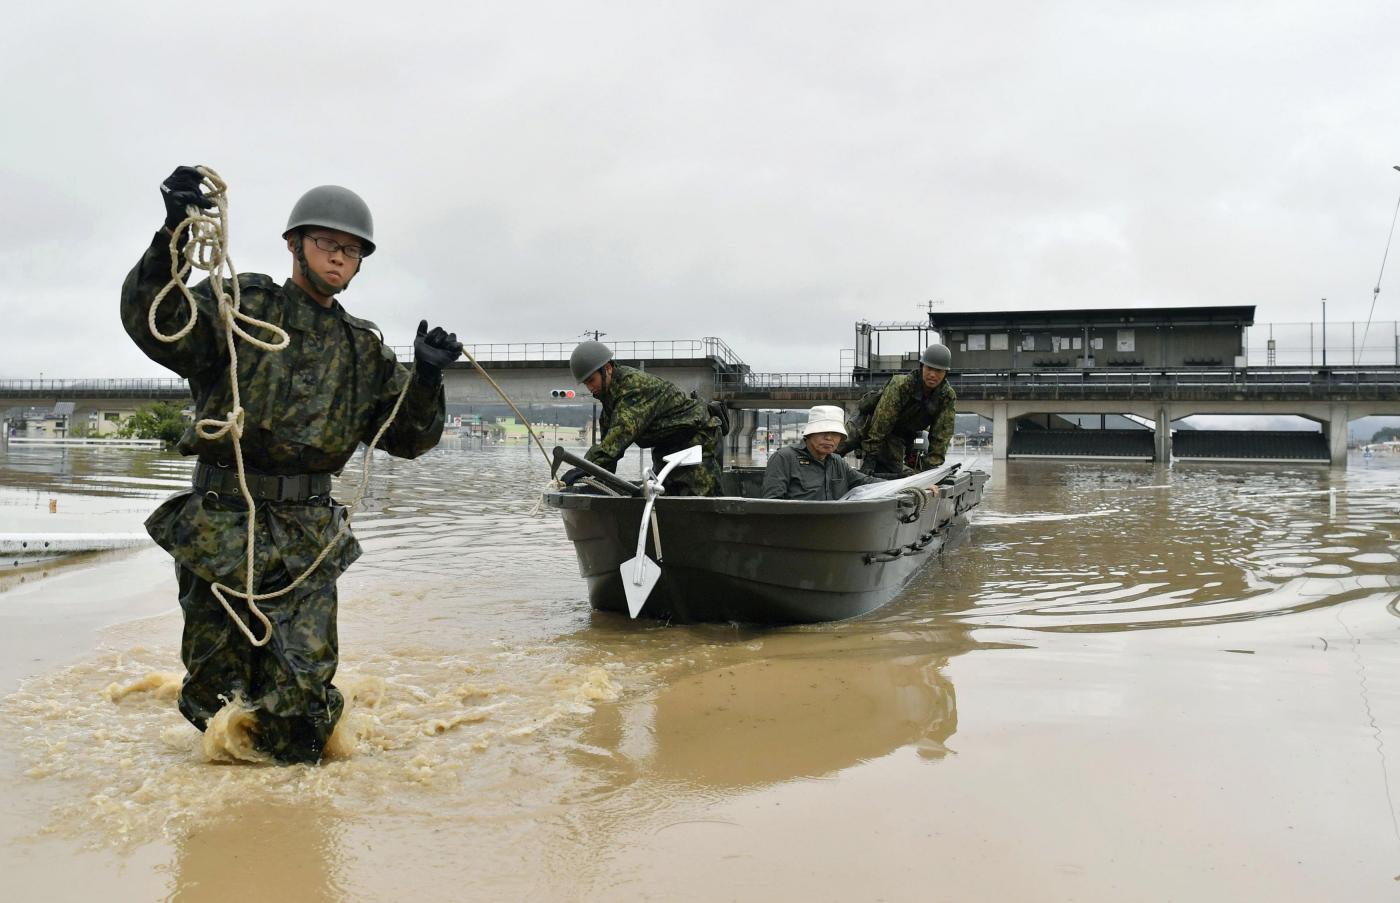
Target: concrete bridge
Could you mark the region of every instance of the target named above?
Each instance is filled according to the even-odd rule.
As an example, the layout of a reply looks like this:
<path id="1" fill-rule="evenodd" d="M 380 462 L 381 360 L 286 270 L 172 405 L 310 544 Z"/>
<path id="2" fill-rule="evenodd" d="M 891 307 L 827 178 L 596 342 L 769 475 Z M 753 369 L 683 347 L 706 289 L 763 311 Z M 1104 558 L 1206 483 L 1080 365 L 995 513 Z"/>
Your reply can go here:
<path id="1" fill-rule="evenodd" d="M 1400 416 L 1400 366 L 1338 367 L 1324 370 L 1297 366 L 1151 371 L 1130 369 L 1020 372 L 967 370 L 951 372 L 948 380 L 958 395 L 958 413 L 974 413 L 992 419 L 993 458 L 1008 458 L 1017 420 L 1035 415 L 1131 415 L 1154 424 L 1152 457 L 1163 462 L 1172 458 L 1172 423 L 1190 415 L 1298 415 L 1319 423 L 1326 438 L 1327 461 L 1345 467 L 1349 421 L 1372 415 Z M 887 374 L 869 380 L 845 373 L 751 373 L 716 376 L 715 397 L 738 409 L 805 408 L 816 403 L 839 403 L 852 413 L 857 400 L 870 389 L 884 384 Z M 735 418 L 752 429 L 753 418 Z"/>
<path id="2" fill-rule="evenodd" d="M 1269 366 L 1210 369 L 1027 371 L 959 370 L 948 377 L 959 396 L 959 411 L 991 418 L 994 458 L 1017 454 L 1012 444 L 1018 421 L 1029 425 L 1037 415 L 1131 415 L 1154 425 L 1151 456 L 1163 461 L 1172 458 L 1172 422 L 1197 414 L 1304 416 L 1322 425 L 1327 461 L 1345 466 L 1348 421 L 1371 415 L 1400 415 L 1400 366 L 1318 368 Z M 754 373 L 720 338 L 615 342 L 612 346 L 620 361 L 652 372 L 703 398 L 723 400 L 735 413 L 729 444 L 731 451 L 752 451 L 760 409 L 805 408 L 818 403 L 838 403 L 852 411 L 861 394 L 883 384 L 889 374 L 817 373 Z M 0 409 L 73 403 L 72 422 L 127 413 L 152 400 L 188 401 L 185 381 L 169 378 L 116 380 L 0 380 Z M 574 342 L 473 345 L 468 349 L 518 405 L 592 403 L 583 391 L 571 402 L 555 398 L 554 391 L 579 388 L 568 371 L 567 360 Z M 451 406 L 495 405 L 500 398 L 471 365 L 462 360 L 444 374 L 447 401 Z M 402 360 L 411 360 L 411 348 L 396 348 Z"/>
<path id="3" fill-rule="evenodd" d="M 18 408 L 53 409 L 58 403 L 69 403 L 68 423 L 78 424 L 116 422 L 152 401 L 189 402 L 190 396 L 185 380 L 177 378 L 142 379 L 0 379 L 0 412 Z M 572 377 L 567 362 L 576 342 L 483 344 L 467 346 L 467 350 L 519 406 L 573 404 L 591 406 L 591 399 Z M 713 337 L 695 339 L 622 341 L 610 343 L 618 362 L 650 371 L 707 400 L 712 398 L 717 379 L 741 376 L 749 368 L 723 340 Z M 450 366 L 444 373 L 444 388 L 448 405 L 459 408 L 503 403 L 497 393 L 465 358 Z M 393 346 L 398 357 L 407 364 L 412 362 L 412 346 Z M 555 391 L 573 389 L 578 394 L 572 401 L 555 397 Z"/>

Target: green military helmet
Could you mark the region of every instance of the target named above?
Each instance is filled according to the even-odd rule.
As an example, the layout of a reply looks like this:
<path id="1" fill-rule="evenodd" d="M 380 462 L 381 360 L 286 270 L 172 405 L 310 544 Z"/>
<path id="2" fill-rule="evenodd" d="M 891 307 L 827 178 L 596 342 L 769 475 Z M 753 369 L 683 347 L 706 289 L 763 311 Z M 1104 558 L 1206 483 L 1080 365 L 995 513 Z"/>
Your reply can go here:
<path id="1" fill-rule="evenodd" d="M 933 369 L 947 371 L 951 369 L 951 352 L 946 346 L 940 343 L 936 343 L 927 347 L 922 353 L 919 358 L 920 363 Z"/>
<path id="2" fill-rule="evenodd" d="M 583 383 L 586 379 L 613 359 L 612 351 L 603 343 L 593 340 L 580 343 L 573 351 L 570 357 L 570 369 L 573 376 L 579 383 Z"/>
<path id="3" fill-rule="evenodd" d="M 354 236 L 364 242 L 364 257 L 375 251 L 372 216 L 368 206 L 361 197 L 349 189 L 335 185 L 323 185 L 308 190 L 294 205 L 283 234 L 284 238 L 296 229 L 309 226 L 318 226 L 344 232 Z"/>

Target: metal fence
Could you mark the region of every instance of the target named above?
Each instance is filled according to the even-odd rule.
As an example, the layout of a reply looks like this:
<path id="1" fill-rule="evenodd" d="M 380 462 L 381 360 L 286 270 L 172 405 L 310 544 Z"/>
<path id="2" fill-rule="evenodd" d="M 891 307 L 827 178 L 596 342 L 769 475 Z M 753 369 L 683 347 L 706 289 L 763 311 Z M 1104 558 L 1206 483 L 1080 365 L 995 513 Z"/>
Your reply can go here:
<path id="1" fill-rule="evenodd" d="M 1299 323 L 1258 323 L 1246 330 L 1245 364 L 1250 367 L 1289 366 L 1400 366 L 1400 321 L 1354 321 Z"/>
<path id="2" fill-rule="evenodd" d="M 1304 395 L 1320 398 L 1337 397 L 1394 398 L 1400 396 L 1400 371 L 1393 368 L 1375 369 L 1343 367 L 1323 371 L 1305 367 L 1257 367 L 1248 369 L 1226 369 L 1156 372 L 1127 370 L 1018 373 L 966 371 L 950 375 L 949 381 L 956 391 L 969 397 L 1004 393 L 1022 397 L 1050 397 L 1112 395 L 1119 397 L 1173 395 L 1202 390 L 1234 393 L 1254 397 L 1279 393 L 1294 397 Z"/>
<path id="3" fill-rule="evenodd" d="M 850 372 L 813 373 L 809 372 L 777 372 L 773 373 L 716 373 L 715 386 L 717 390 L 730 391 L 760 391 L 768 389 L 815 388 L 853 388 L 858 384 Z"/>
<path id="4" fill-rule="evenodd" d="M 727 368 L 742 369 L 747 365 L 723 340 L 715 337 L 705 337 L 698 339 L 664 340 L 631 340 L 606 343 L 617 359 L 624 360 L 690 360 L 712 358 Z M 566 362 L 578 342 L 537 342 L 470 344 L 464 347 L 472 357 L 483 364 L 493 362 L 533 361 Z M 391 346 L 401 361 L 409 362 L 413 356 L 412 346 Z"/>
<path id="5" fill-rule="evenodd" d="M 107 447 L 130 448 L 161 448 L 165 443 L 159 439 L 116 438 L 81 438 L 12 436 L 7 439 L 9 444 L 18 446 L 55 447 Z"/>
<path id="6" fill-rule="evenodd" d="M 1017 372 L 964 370 L 949 373 L 949 384 L 962 396 L 972 400 L 992 397 L 1033 398 L 1097 397 L 1130 398 L 1163 397 L 1199 394 L 1234 395 L 1257 398 L 1280 394 L 1288 397 L 1400 399 L 1400 370 L 1393 367 L 1340 367 L 1323 370 L 1302 366 L 1170 371 L 1152 371 L 1132 369 Z M 715 377 L 715 392 L 718 397 L 815 397 L 824 391 L 843 398 L 885 383 L 886 376 L 857 379 L 850 373 L 720 373 Z"/>
<path id="7" fill-rule="evenodd" d="M 0 379 L 0 397 L 142 397 L 164 398 L 174 395 L 188 395 L 186 380 L 178 378 L 152 378 L 148 379 Z"/>

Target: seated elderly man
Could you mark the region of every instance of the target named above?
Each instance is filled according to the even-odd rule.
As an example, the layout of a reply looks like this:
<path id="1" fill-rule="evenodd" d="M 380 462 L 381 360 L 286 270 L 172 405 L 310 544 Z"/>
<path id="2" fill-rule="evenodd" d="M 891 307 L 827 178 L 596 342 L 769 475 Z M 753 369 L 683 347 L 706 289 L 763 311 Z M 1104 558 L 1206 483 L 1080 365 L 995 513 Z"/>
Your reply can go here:
<path id="1" fill-rule="evenodd" d="M 818 405 L 810 409 L 803 445 L 782 447 L 769 458 L 760 495 L 764 498 L 776 499 L 827 501 L 839 499 L 851 488 L 880 480 L 852 468 L 839 456 L 834 453 L 841 440 L 847 436 L 843 410 L 840 406 Z"/>

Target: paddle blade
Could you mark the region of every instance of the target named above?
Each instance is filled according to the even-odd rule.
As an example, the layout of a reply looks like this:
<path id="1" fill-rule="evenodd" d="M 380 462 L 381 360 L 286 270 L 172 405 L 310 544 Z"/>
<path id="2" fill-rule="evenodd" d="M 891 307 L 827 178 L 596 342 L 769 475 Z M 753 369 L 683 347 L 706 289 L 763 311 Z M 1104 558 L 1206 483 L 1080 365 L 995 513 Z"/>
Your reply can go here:
<path id="1" fill-rule="evenodd" d="M 636 618 L 659 578 L 661 572 L 659 566 L 644 554 L 625 561 L 620 567 L 620 572 L 631 618 Z"/>

